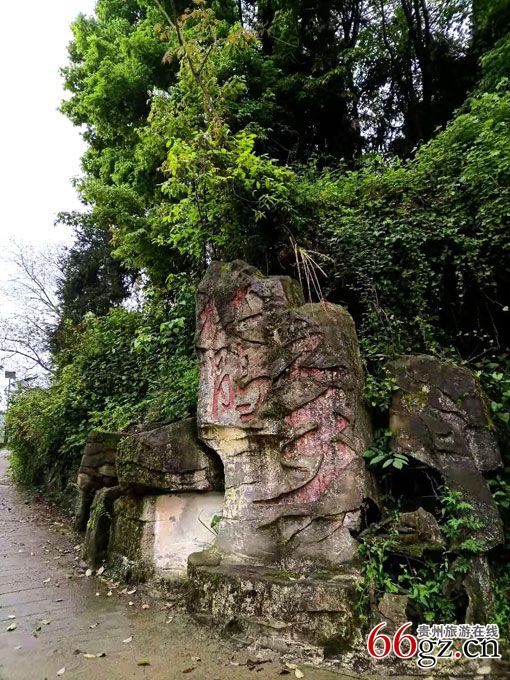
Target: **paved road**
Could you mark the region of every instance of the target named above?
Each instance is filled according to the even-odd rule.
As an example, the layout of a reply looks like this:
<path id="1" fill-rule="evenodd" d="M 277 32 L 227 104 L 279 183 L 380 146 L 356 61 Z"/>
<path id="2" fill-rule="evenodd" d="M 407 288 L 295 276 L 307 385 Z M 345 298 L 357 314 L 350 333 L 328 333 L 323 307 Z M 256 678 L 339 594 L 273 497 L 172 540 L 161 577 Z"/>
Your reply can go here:
<path id="1" fill-rule="evenodd" d="M 213 680 L 226 680 L 242 678 L 279 678 L 283 666 L 278 663 L 263 663 L 250 669 L 246 664 L 250 656 L 246 650 L 236 650 L 228 643 L 215 638 L 210 632 L 193 623 L 179 605 L 151 598 L 141 590 L 133 594 L 123 593 L 124 585 L 110 588 L 107 582 L 94 577 L 86 577 L 79 568 L 77 537 L 56 510 L 13 485 L 7 476 L 8 454 L 4 449 L 0 454 L 0 680 L 39 680 L 59 677 L 86 680 L 123 680 L 130 678 Z M 313 668 L 301 667 L 307 680 L 341 680 L 342 676 Z M 141 660 L 147 660 L 151 665 L 139 666 Z M 105 656 L 87 658 L 84 654 Z M 294 678 L 294 671 L 286 677 Z"/>

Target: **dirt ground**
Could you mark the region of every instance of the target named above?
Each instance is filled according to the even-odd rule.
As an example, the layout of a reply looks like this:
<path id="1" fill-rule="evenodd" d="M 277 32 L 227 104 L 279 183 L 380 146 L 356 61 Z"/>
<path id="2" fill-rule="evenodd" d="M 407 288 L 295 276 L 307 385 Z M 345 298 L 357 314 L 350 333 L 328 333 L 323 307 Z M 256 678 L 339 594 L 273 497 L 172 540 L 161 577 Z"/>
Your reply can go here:
<path id="1" fill-rule="evenodd" d="M 0 680 L 37 680 L 60 677 L 87 680 L 123 680 L 131 678 L 214 680 L 296 677 L 296 671 L 277 661 L 256 664 L 264 659 L 215 636 L 211 631 L 196 624 L 185 612 L 180 602 L 152 598 L 143 588 L 131 593 L 132 588 L 109 583 L 103 577 L 87 576 L 79 565 L 79 536 L 71 530 L 69 520 L 42 499 L 16 487 L 7 476 L 8 452 L 3 449 L 0 453 Z M 299 665 L 305 680 L 339 680 L 351 677 L 311 667 Z"/>

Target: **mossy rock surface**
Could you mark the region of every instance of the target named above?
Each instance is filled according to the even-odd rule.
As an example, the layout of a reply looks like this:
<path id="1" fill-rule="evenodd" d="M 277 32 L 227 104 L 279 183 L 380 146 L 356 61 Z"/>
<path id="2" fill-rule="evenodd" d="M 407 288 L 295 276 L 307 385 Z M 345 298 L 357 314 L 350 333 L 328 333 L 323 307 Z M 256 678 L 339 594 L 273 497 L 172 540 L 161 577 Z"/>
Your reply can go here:
<path id="1" fill-rule="evenodd" d="M 190 564 L 189 572 L 188 609 L 196 617 L 222 631 L 237 630 L 265 645 L 277 649 L 298 647 L 304 644 L 314 646 L 320 649 L 328 648 L 347 649 L 359 642 L 359 621 L 356 614 L 357 592 L 360 576 L 355 570 L 346 570 L 342 576 L 337 575 L 330 579 L 316 579 L 296 574 L 290 574 L 277 568 L 241 566 L 237 565 L 197 566 Z"/>
<path id="2" fill-rule="evenodd" d="M 124 555 L 131 560 L 135 560 L 140 558 L 141 543 L 144 522 L 143 515 L 144 499 L 126 496 L 123 496 L 114 503 L 114 517 L 112 534 L 109 548 L 110 552 L 118 552 Z"/>
<path id="3" fill-rule="evenodd" d="M 223 490 L 223 469 L 219 457 L 198 440 L 196 422 L 192 417 L 184 420 L 148 431 L 126 436 L 119 446 L 117 457 L 117 470 L 121 487 L 134 493 L 146 493 L 152 491 L 163 493 L 189 491 L 208 491 Z"/>
<path id="4" fill-rule="evenodd" d="M 503 466 L 491 419 L 488 414 L 487 400 L 477 379 L 469 369 L 426 355 L 404 355 L 390 363 L 389 370 L 393 377 L 397 388 L 393 395 L 390 413 L 391 447 L 393 451 L 404 454 L 440 473 L 445 484 L 452 490 L 460 493 L 463 499 L 471 505 L 473 514 L 479 519 L 480 527 L 470 537 L 481 541 L 488 549 L 503 542 L 503 523 L 483 474 Z"/>
<path id="5" fill-rule="evenodd" d="M 97 568 L 106 557 L 109 543 L 114 504 L 121 494 L 120 486 L 109 488 L 104 488 L 96 492 L 95 496 L 90 509 L 90 514 L 87 522 L 85 538 L 82 550 L 82 557 L 91 568 Z"/>

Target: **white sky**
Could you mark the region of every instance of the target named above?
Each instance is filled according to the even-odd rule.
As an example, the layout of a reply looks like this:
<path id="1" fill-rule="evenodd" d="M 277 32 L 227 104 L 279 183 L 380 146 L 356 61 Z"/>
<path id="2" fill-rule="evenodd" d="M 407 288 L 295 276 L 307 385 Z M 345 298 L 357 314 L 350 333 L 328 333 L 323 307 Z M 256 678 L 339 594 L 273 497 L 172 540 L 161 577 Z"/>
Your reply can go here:
<path id="1" fill-rule="evenodd" d="M 78 131 L 57 109 L 64 94 L 58 69 L 68 61 L 66 49 L 71 38 L 70 23 L 80 12 L 91 14 L 96 0 L 26 0 L 22 3 L 2 2 L 2 19 L 0 23 L 0 234 L 0 282 L 9 277 L 9 264 L 5 259 L 12 239 L 37 245 L 71 240 L 67 229 L 53 227 L 56 213 L 79 208 L 79 202 L 69 179 L 80 172 L 79 160 L 84 147 Z M 7 305 L 0 292 L 0 313 Z M 1 368 L 0 393 L 5 385 Z"/>

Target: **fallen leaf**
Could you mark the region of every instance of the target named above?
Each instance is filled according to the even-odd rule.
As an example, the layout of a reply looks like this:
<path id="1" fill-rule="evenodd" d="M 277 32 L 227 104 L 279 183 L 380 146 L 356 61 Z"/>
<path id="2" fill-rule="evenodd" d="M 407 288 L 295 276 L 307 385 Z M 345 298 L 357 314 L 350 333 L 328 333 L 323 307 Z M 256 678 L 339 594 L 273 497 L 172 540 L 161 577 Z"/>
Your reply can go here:
<path id="1" fill-rule="evenodd" d="M 57 671 L 57 676 L 61 676 L 65 673 L 66 669 L 67 668 L 63 667 L 61 669 Z"/>
<path id="2" fill-rule="evenodd" d="M 304 673 L 298 668 L 296 668 L 295 671 L 295 677 L 298 678 L 304 678 Z"/>
<path id="3" fill-rule="evenodd" d="M 129 606 L 134 606 L 134 602 L 133 601 L 129 601 Z"/>
<path id="4" fill-rule="evenodd" d="M 59 598 L 54 601 L 57 603 L 63 602 L 63 598 Z"/>
<path id="5" fill-rule="evenodd" d="M 150 607 L 150 605 L 148 604 L 142 604 L 142 609 L 149 609 Z"/>
<path id="6" fill-rule="evenodd" d="M 111 590 L 109 590 L 107 594 L 107 597 L 111 597 L 113 594 Z"/>
<path id="7" fill-rule="evenodd" d="M 290 670 L 294 670 L 297 669 L 297 665 L 293 663 L 285 663 L 286 667 Z"/>
<path id="8" fill-rule="evenodd" d="M 93 572 L 92 573 L 92 569 L 88 568 L 85 573 L 86 578 L 91 576 Z"/>
<path id="9" fill-rule="evenodd" d="M 90 629 L 93 629 L 97 627 L 98 623 L 99 622 L 96 622 L 90 625 L 89 626 Z"/>
<path id="10" fill-rule="evenodd" d="M 51 620 L 49 620 L 43 619 L 45 620 L 41 620 L 41 624 L 44 625 L 49 625 L 51 622 Z"/>
<path id="11" fill-rule="evenodd" d="M 166 622 L 167 624 L 172 622 L 173 620 L 173 616 L 172 616 L 168 617 L 168 618 Z"/>
<path id="12" fill-rule="evenodd" d="M 147 659 L 141 659 L 137 661 L 137 666 L 149 666 L 151 665 L 149 660 Z"/>
<path id="13" fill-rule="evenodd" d="M 96 591 L 95 596 L 100 596 L 100 594 L 101 593 L 97 592 Z"/>
<path id="14" fill-rule="evenodd" d="M 51 580 L 51 578 L 46 578 L 48 579 L 43 580 L 43 583 L 49 583 Z"/>
<path id="15" fill-rule="evenodd" d="M 83 653 L 83 657 L 88 659 L 105 657 L 107 653 L 103 652 L 99 652 L 97 653 Z"/>
<path id="16" fill-rule="evenodd" d="M 22 649 L 22 645 L 19 645 L 15 647 L 15 650 L 19 650 Z"/>
<path id="17" fill-rule="evenodd" d="M 127 590 L 127 594 L 131 595 L 137 592 L 137 590 L 138 589 L 134 588 L 132 589 L 128 591 Z"/>
<path id="18" fill-rule="evenodd" d="M 196 667 L 190 667 L 186 669 L 185 669 L 181 672 L 185 673 L 183 674 L 190 673 L 195 670 Z"/>
<path id="19" fill-rule="evenodd" d="M 9 625 L 6 630 L 9 632 L 16 630 L 17 626 L 17 624 L 15 623 L 13 623 Z"/>
<path id="20" fill-rule="evenodd" d="M 96 575 L 100 575 L 104 572 L 105 568 L 106 567 L 102 566 L 96 571 Z"/>
<path id="21" fill-rule="evenodd" d="M 16 616 L 14 615 L 9 615 L 7 618 L 10 620 L 12 620 L 16 618 Z"/>
<path id="22" fill-rule="evenodd" d="M 129 637 L 123 640 L 123 643 L 128 643 L 132 642 L 133 638 L 132 636 Z"/>

